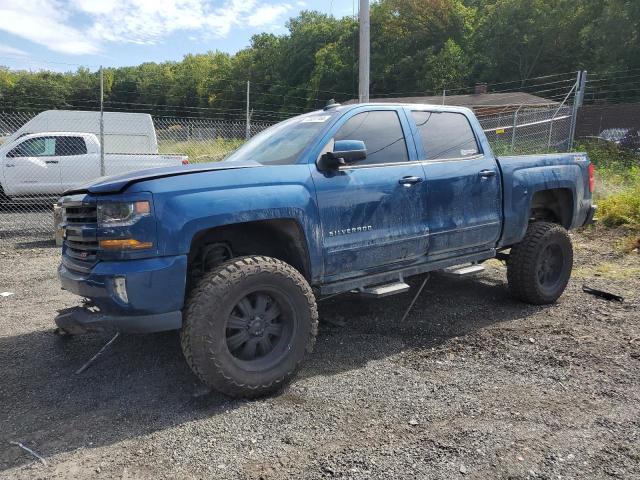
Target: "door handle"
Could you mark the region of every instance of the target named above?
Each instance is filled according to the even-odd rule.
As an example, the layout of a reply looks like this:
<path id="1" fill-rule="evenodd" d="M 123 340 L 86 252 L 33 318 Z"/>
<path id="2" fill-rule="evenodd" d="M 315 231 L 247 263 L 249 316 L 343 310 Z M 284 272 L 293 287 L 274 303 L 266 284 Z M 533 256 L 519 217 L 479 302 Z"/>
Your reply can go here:
<path id="1" fill-rule="evenodd" d="M 8 168 L 15 167 L 15 164 L 6 164 L 5 167 Z"/>
<path id="2" fill-rule="evenodd" d="M 495 170 L 491 170 L 485 169 L 487 170 L 482 170 L 479 172 L 479 176 L 483 178 L 487 178 L 494 177 L 496 176 L 496 172 Z"/>
<path id="3" fill-rule="evenodd" d="M 420 177 L 414 176 L 406 176 L 404 177 L 398 181 L 399 184 L 407 186 L 413 185 L 421 182 L 424 180 Z"/>
<path id="4" fill-rule="evenodd" d="M 57 164 L 60 162 L 56 160 L 49 160 L 44 162 L 47 164 Z"/>

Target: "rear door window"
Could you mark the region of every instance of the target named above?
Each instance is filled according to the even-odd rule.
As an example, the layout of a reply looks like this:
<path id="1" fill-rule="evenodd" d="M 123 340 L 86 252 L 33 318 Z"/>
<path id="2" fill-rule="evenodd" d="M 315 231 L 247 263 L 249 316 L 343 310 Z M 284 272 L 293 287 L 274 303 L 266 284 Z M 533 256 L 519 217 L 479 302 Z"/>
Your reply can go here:
<path id="1" fill-rule="evenodd" d="M 61 137 L 57 137 L 56 140 L 55 151 L 57 156 L 68 156 L 83 155 L 87 153 L 87 149 L 86 144 L 84 138 L 80 137 L 66 136 Z"/>
<path id="2" fill-rule="evenodd" d="M 418 131 L 427 160 L 463 159 L 467 157 L 472 157 L 480 153 L 474 133 L 468 120 L 465 115 L 459 113 L 447 112 L 412 111 L 413 118 L 416 123 Z"/>

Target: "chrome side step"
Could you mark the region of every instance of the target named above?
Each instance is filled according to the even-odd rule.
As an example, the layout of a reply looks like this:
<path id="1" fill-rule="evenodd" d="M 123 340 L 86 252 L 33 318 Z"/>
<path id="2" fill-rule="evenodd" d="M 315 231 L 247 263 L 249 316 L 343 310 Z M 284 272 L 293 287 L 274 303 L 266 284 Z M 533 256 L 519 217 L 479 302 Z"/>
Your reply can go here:
<path id="1" fill-rule="evenodd" d="M 410 286 L 402 281 L 399 281 L 391 283 L 368 287 L 362 287 L 355 291 L 359 294 L 366 297 L 379 298 L 401 293 L 405 292 L 409 290 Z"/>
<path id="2" fill-rule="evenodd" d="M 468 266 L 460 268 L 461 267 L 451 267 L 444 270 L 446 273 L 458 276 L 467 276 L 472 275 L 483 272 L 485 269 L 484 265 L 477 264 L 473 264 Z"/>
<path id="3" fill-rule="evenodd" d="M 382 284 L 386 282 L 397 282 L 400 276 L 405 277 L 409 277 L 415 275 L 444 269 L 453 266 L 479 262 L 496 257 L 496 249 L 492 249 L 454 257 L 450 257 L 436 260 L 425 257 L 427 261 L 414 265 L 402 267 L 389 271 L 384 271 L 354 278 L 350 277 L 331 281 L 327 283 L 319 285 L 319 291 L 321 295 L 327 295 L 356 290 L 369 285 Z"/>

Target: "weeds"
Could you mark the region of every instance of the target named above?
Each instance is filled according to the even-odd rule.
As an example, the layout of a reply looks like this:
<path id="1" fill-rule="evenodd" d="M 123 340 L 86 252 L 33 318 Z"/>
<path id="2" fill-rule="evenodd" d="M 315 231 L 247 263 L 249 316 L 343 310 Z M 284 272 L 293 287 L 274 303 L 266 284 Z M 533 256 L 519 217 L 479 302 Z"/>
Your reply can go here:
<path id="1" fill-rule="evenodd" d="M 640 230 L 640 177 L 636 177 L 632 184 L 625 187 L 620 191 L 604 197 L 598 200 L 599 212 L 599 217 L 604 225 L 612 227 L 625 225 L 635 230 Z"/>
<path id="2" fill-rule="evenodd" d="M 583 141 L 577 145 L 577 150 L 586 151 L 596 168 L 597 180 L 595 199 L 599 207 L 598 216 L 601 223 L 608 227 L 625 226 L 635 231 L 640 230 L 640 154 L 620 147 L 610 142 L 596 141 Z"/>
<path id="3" fill-rule="evenodd" d="M 220 139 L 199 141 L 195 140 L 183 141 L 164 141 L 160 143 L 159 148 L 160 153 L 178 153 L 188 155 L 190 163 L 203 163 L 220 161 L 244 143 L 244 139 Z"/>

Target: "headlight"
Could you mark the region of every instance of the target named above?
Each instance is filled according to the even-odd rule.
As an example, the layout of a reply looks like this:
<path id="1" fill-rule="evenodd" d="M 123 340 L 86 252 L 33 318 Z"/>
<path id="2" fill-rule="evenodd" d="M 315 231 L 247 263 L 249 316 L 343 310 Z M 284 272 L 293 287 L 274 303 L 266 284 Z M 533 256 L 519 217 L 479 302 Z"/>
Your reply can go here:
<path id="1" fill-rule="evenodd" d="M 104 227 L 110 227 L 129 226 L 135 223 L 141 218 L 150 215 L 151 209 L 149 201 L 137 201 L 133 202 L 104 202 L 98 203 L 97 212 L 97 217 L 99 226 Z"/>

